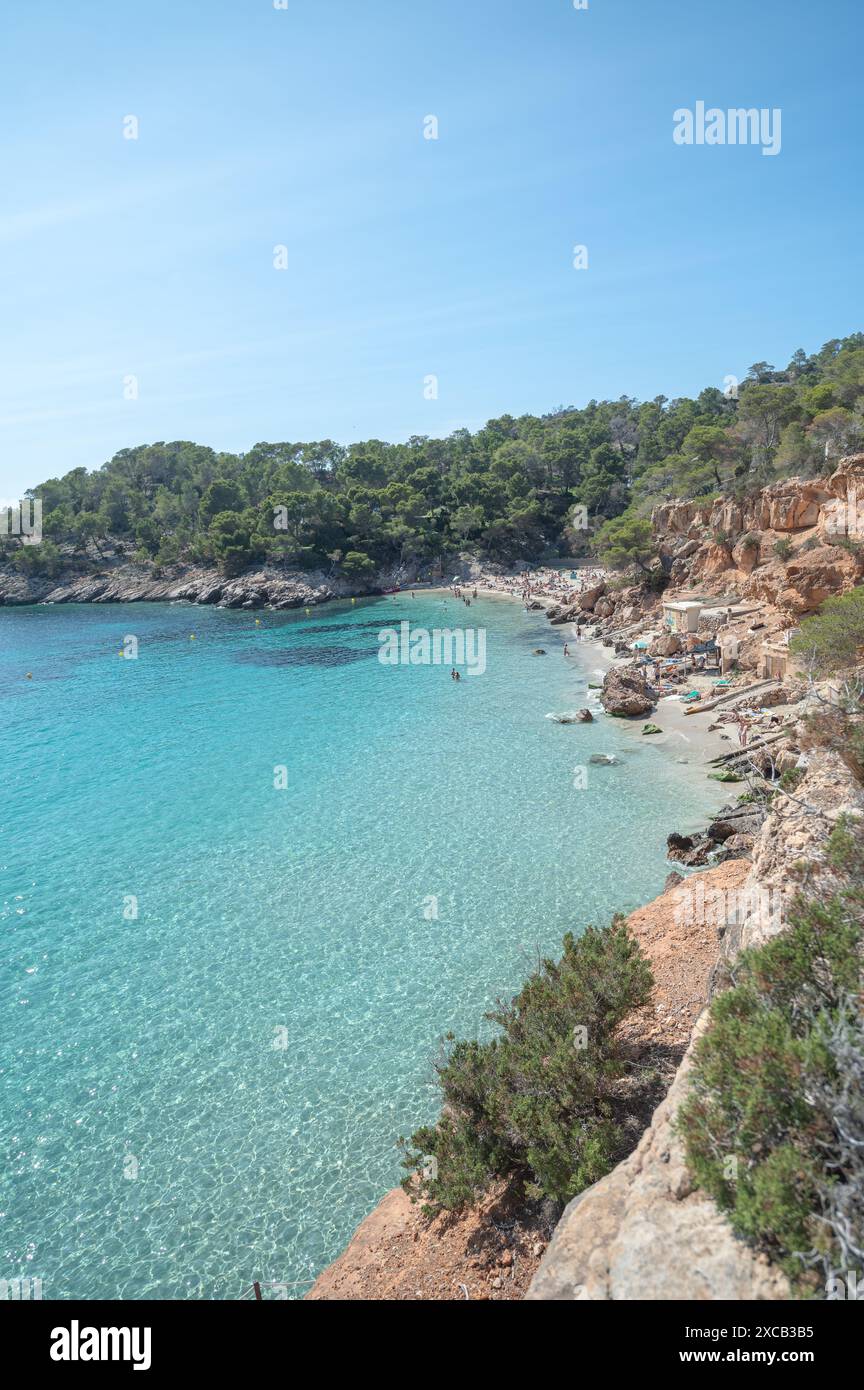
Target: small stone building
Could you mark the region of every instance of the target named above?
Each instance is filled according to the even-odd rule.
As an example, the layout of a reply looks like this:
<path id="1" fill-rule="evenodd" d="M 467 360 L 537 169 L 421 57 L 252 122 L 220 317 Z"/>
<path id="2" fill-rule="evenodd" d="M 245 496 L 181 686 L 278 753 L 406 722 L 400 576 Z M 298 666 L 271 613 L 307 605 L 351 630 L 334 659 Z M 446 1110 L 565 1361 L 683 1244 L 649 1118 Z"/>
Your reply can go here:
<path id="1" fill-rule="evenodd" d="M 664 623 L 670 631 L 680 634 L 694 633 L 698 631 L 700 614 L 705 605 L 705 600 L 701 599 L 694 600 L 664 601 L 663 606 Z"/>

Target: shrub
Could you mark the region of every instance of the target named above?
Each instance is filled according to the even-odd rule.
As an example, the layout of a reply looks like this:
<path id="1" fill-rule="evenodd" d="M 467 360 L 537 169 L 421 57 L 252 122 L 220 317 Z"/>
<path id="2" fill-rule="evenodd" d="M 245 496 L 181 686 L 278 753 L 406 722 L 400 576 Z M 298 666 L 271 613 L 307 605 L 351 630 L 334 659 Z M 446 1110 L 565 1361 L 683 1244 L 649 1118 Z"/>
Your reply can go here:
<path id="1" fill-rule="evenodd" d="M 864 585 L 844 595 L 832 597 L 825 601 L 819 613 L 803 620 L 799 635 L 792 640 L 791 650 L 818 674 L 825 675 L 841 670 L 854 664 L 864 646 Z"/>
<path id="2" fill-rule="evenodd" d="M 512 1002 L 500 1004 L 488 1017 L 502 1032 L 486 1042 L 450 1039 L 449 1055 L 437 1069 L 446 1109 L 437 1125 L 416 1130 L 409 1141 L 399 1139 L 407 1175 L 402 1184 L 414 1195 L 415 1183 L 429 1213 L 473 1204 L 496 1177 L 516 1177 L 525 1182 L 528 1195 L 564 1202 L 605 1174 L 616 1160 L 620 1140 L 613 1107 L 614 1086 L 626 1067 L 615 1029 L 627 1013 L 647 1001 L 652 985 L 651 970 L 621 918 L 604 930 L 587 929 L 579 939 L 568 933 L 560 961 L 543 960 Z"/>
<path id="3" fill-rule="evenodd" d="M 792 554 L 793 548 L 791 541 L 787 537 L 782 537 L 775 541 L 773 548 L 774 553 L 780 560 L 784 562 L 788 561 Z"/>
<path id="4" fill-rule="evenodd" d="M 793 768 L 782 773 L 779 779 L 779 786 L 784 790 L 788 792 L 793 792 L 803 779 L 805 775 L 805 768 Z"/>
<path id="5" fill-rule="evenodd" d="M 822 747 L 835 752 L 859 779 L 864 779 L 864 691 L 860 679 L 847 682 L 837 704 L 825 702 L 804 717 L 803 748 Z"/>
<path id="6" fill-rule="evenodd" d="M 818 1268 L 827 1279 L 848 1269 L 864 1245 L 864 1104 L 859 1087 L 864 1068 L 864 1039 L 859 1000 L 862 983 L 862 903 L 860 877 L 864 839 L 860 822 L 841 822 L 828 843 L 829 862 L 850 875 L 843 890 L 822 903 L 798 897 L 790 912 L 790 928 L 760 948 L 744 953 L 735 966 L 735 986 L 713 1003 L 709 1029 L 696 1048 L 688 1098 L 677 1117 L 691 1173 L 726 1213 L 737 1233 L 776 1259 L 803 1294 L 819 1288 Z"/>
<path id="7" fill-rule="evenodd" d="M 48 578 L 54 578 L 63 569 L 63 556 L 55 543 L 47 538 L 37 544 L 29 545 L 19 545 L 11 552 L 11 563 L 22 574 Z"/>

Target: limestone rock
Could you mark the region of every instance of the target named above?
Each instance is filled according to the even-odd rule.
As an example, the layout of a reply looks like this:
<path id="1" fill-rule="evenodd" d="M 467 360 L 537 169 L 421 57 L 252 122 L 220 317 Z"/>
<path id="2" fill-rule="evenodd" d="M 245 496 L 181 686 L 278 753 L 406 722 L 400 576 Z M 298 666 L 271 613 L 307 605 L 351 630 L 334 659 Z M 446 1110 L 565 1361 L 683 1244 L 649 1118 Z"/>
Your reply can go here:
<path id="1" fill-rule="evenodd" d="M 762 1263 L 733 1233 L 730 1226 L 708 1196 L 692 1189 L 680 1141 L 674 1131 L 674 1118 L 685 1097 L 693 1043 L 671 1087 L 632 1156 L 568 1205 L 526 1296 L 528 1301 L 735 1301 L 789 1299 L 790 1291 L 785 1276 L 769 1264 Z M 708 1015 L 704 1015 L 693 1036 L 701 1036 Z"/>
<path id="2" fill-rule="evenodd" d="M 653 657 L 671 657 L 681 652 L 683 648 L 682 639 L 675 633 L 665 633 L 653 639 L 649 647 L 649 655 Z"/>
<path id="3" fill-rule="evenodd" d="M 777 597 L 778 606 L 797 616 L 813 612 L 829 597 L 846 591 L 854 586 L 861 576 L 864 567 L 859 559 L 848 551 L 838 546 L 823 545 L 800 554 L 786 566 L 786 584 Z"/>
<path id="4" fill-rule="evenodd" d="M 606 674 L 600 698 L 604 708 L 608 714 L 624 717 L 639 717 L 653 710 L 656 700 L 655 692 L 648 685 L 644 675 L 638 667 L 611 668 Z"/>
<path id="5" fill-rule="evenodd" d="M 578 603 L 578 608 L 585 612 L 590 612 L 594 611 L 596 602 L 606 593 L 606 587 L 605 583 L 600 583 L 588 589 L 579 596 Z"/>

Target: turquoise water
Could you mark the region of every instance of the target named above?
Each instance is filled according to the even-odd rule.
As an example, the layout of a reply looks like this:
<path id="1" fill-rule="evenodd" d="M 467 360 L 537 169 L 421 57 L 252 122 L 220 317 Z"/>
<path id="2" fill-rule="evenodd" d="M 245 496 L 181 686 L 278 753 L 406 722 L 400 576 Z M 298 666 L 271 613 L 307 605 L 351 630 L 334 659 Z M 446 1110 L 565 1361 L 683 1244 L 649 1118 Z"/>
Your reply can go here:
<path id="1" fill-rule="evenodd" d="M 2 1056 L 0 1060 L 0 1277 L 42 1276 L 45 1298 L 235 1297 L 255 1279 L 287 1281 L 298 1296 L 399 1174 L 395 1138 L 437 1113 L 433 1062 L 445 1031 L 476 1033 L 484 1009 L 518 985 L 541 950 L 554 952 L 564 932 L 645 901 L 663 888 L 665 834 L 698 824 L 710 797 L 704 778 L 609 722 L 560 727 L 544 714 L 585 704 L 589 654 L 565 662 L 560 634 L 508 601 L 476 601 L 470 609 L 429 595 L 328 606 L 305 615 L 246 613 L 153 604 L 0 610 L 0 678 L 4 783 L 0 824 Z M 376 660 L 379 628 L 404 618 L 434 628 L 448 618 L 487 630 L 487 672 L 455 684 L 441 666 L 385 667 Z M 574 770 L 593 752 L 621 752 L 620 767 L 589 767 L 587 788 L 574 788 Z M 126 636 L 138 638 L 138 659 L 118 655 Z M 287 788 L 273 786 L 277 766 L 287 768 Z"/>

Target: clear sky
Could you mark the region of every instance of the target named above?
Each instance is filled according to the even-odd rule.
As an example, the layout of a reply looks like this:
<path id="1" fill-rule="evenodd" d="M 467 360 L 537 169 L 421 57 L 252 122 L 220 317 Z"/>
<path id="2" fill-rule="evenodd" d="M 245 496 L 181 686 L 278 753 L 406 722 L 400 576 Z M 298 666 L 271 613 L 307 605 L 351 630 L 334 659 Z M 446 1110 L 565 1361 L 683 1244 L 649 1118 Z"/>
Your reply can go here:
<path id="1" fill-rule="evenodd" d="M 594 0 L 581 12 L 568 0 L 289 0 L 282 11 L 269 0 L 21 0 L 5 9 L 2 34 L 0 232 L 0 497 L 80 465 L 96 468 L 122 446 L 186 438 L 237 452 L 260 440 L 407 438 L 604 397 L 691 394 L 763 359 L 783 366 L 794 349 L 863 329 L 862 52 L 864 6 L 856 0 Z M 754 147 L 680 147 L 673 142 L 673 112 L 702 100 L 709 106 L 782 108 L 782 152 L 775 158 Z M 572 268 L 576 243 L 588 246 L 589 270 Z M 427 115 L 439 119 L 438 141 L 422 138 Z M 439 378 L 438 400 L 424 399 L 424 377 Z M 139 119 L 139 139 L 122 138 L 128 115 Z M 277 244 L 287 246 L 287 270 L 272 267 Z M 127 376 L 138 378 L 138 400 L 123 399 Z"/>

